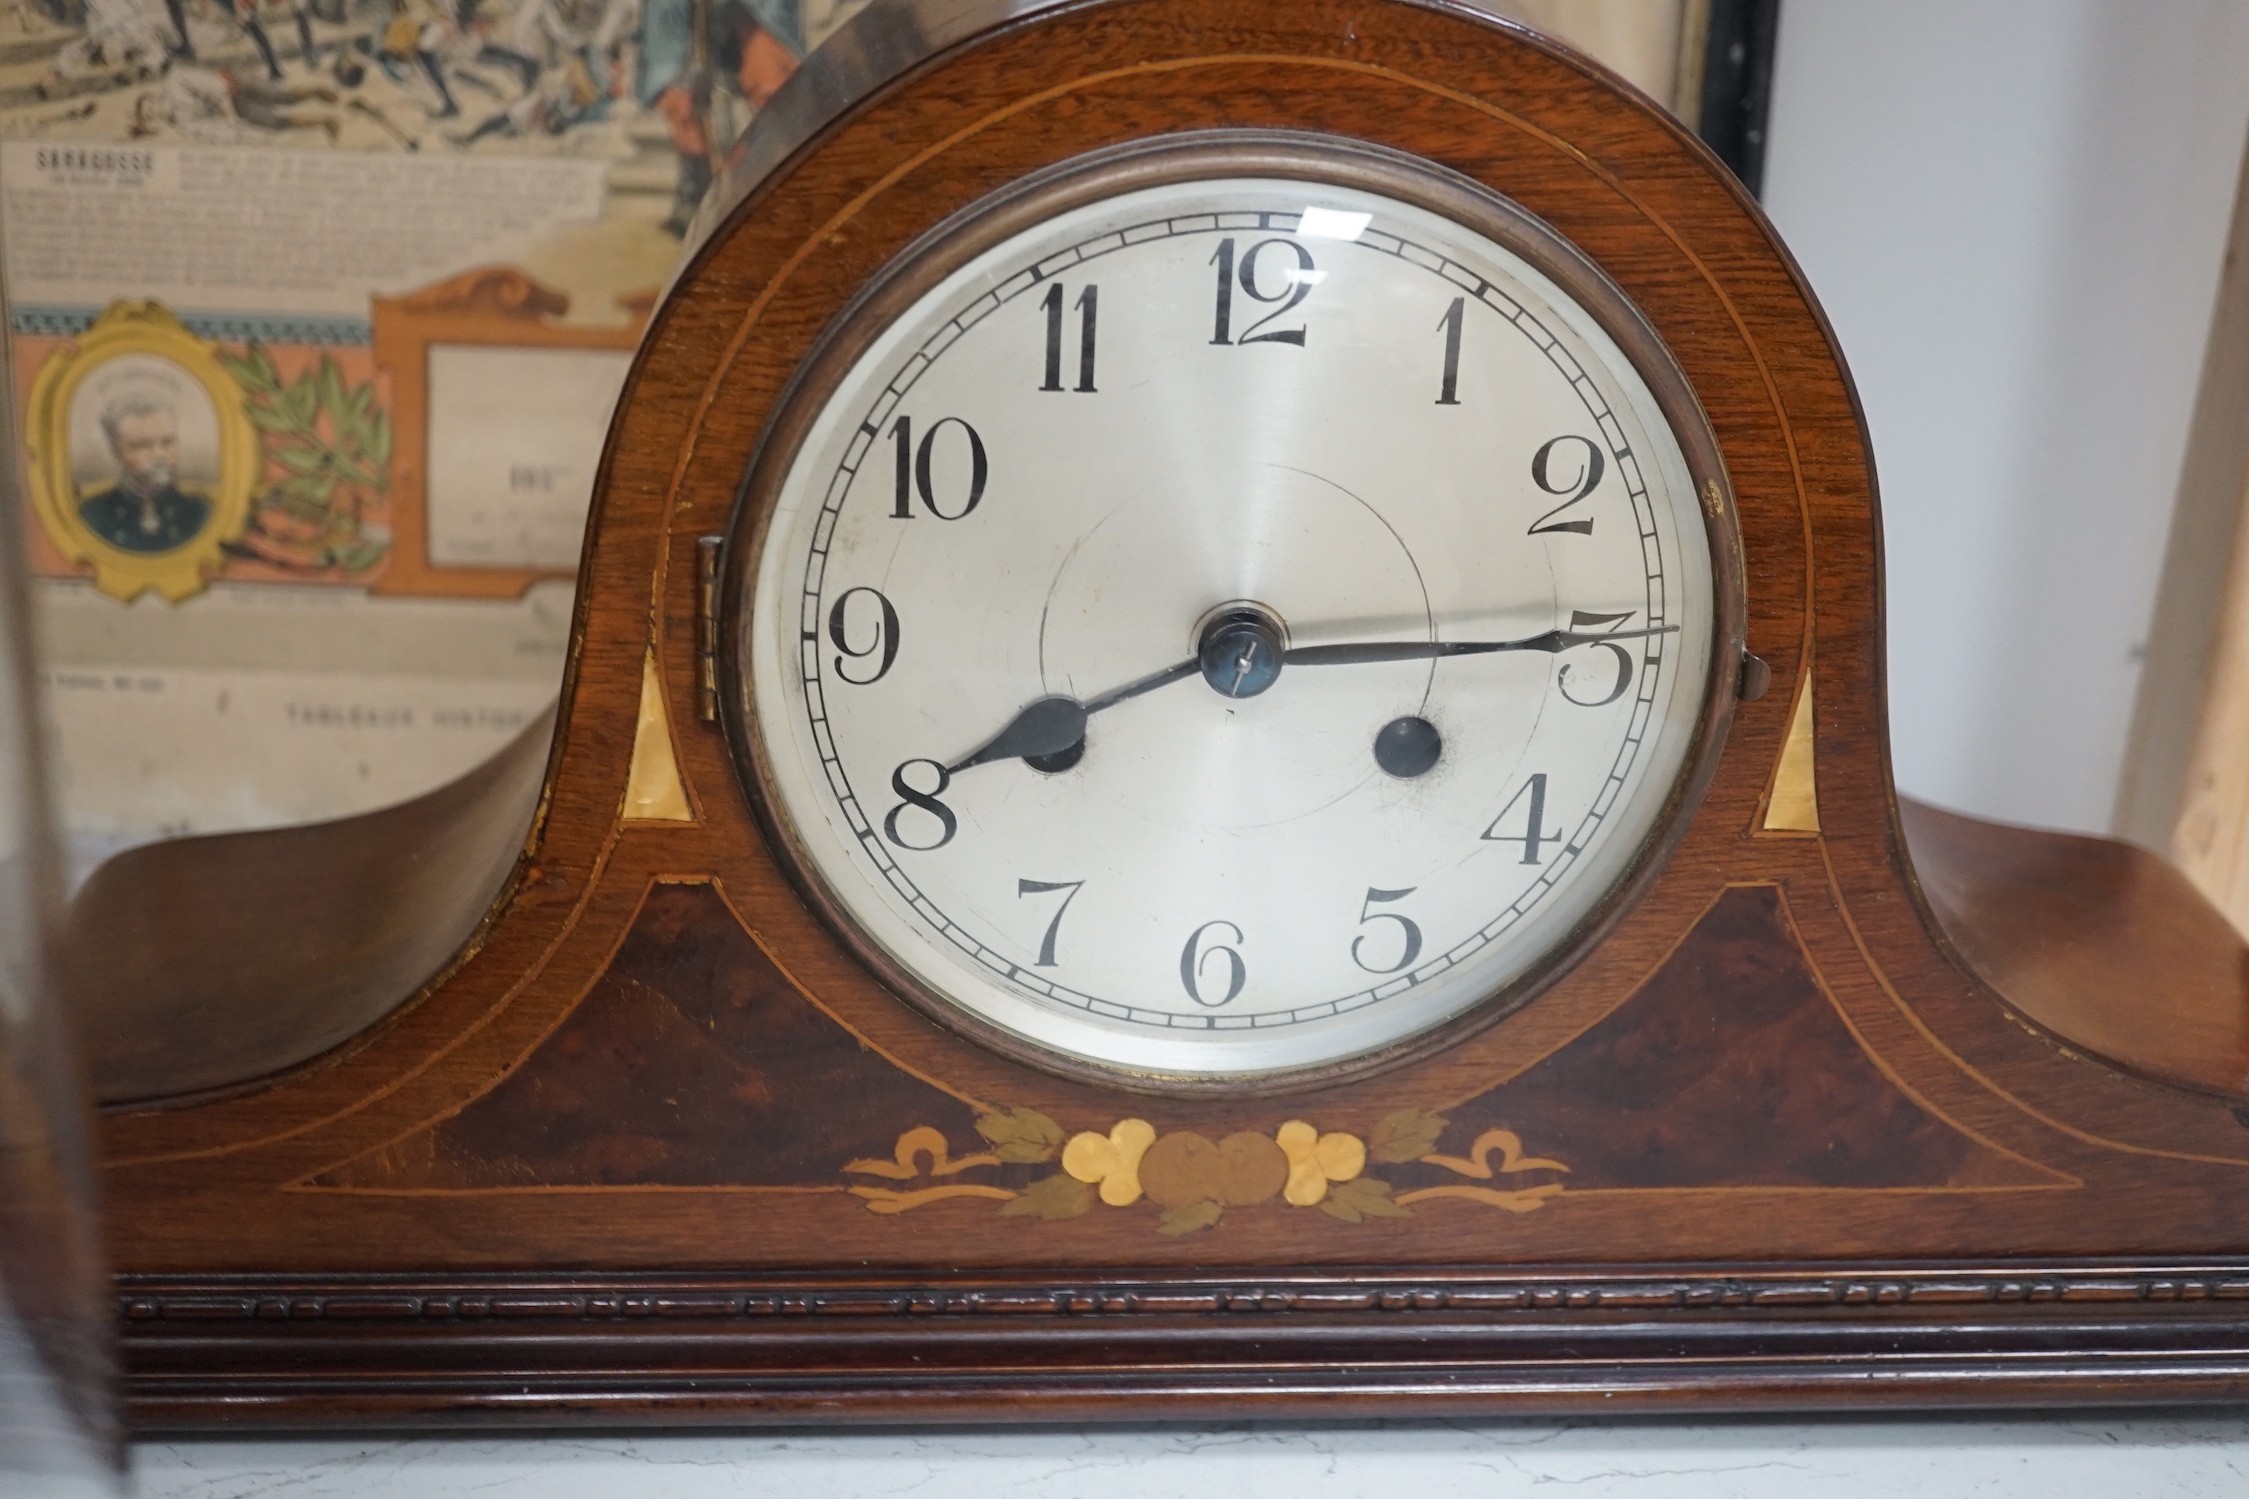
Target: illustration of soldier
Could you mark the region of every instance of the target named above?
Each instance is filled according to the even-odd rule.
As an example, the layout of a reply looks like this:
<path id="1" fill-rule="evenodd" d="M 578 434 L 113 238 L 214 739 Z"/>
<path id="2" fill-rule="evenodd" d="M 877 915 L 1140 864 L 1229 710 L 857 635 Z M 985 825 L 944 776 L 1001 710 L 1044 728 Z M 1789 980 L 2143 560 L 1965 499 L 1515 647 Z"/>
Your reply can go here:
<path id="1" fill-rule="evenodd" d="M 316 84 L 291 85 L 273 80 L 242 79 L 231 71 L 175 62 L 166 72 L 162 85 L 137 98 L 127 134 L 135 139 L 152 135 L 167 124 L 190 139 L 212 144 L 236 143 L 251 136 L 250 132 L 324 131 L 332 144 L 340 132 L 340 118 L 331 108 L 302 114 L 301 105 L 335 105 L 339 96 L 333 88 Z"/>
<path id="2" fill-rule="evenodd" d="M 184 545 L 201 533 L 212 512 L 209 498 L 184 488 L 179 481 L 181 441 L 178 411 L 170 398 L 150 386 L 124 389 L 103 407 L 98 420 L 116 465 L 116 482 L 80 501 L 79 518 L 96 537 L 121 550 L 137 553 L 167 553 Z"/>
<path id="3" fill-rule="evenodd" d="M 222 12 L 252 43 L 266 67 L 270 78 L 278 81 L 283 76 L 278 56 L 260 16 L 261 0 L 215 0 Z M 198 60 L 196 47 L 187 23 L 184 0 L 164 0 L 177 40 L 174 50 L 179 57 L 191 62 Z M 289 8 L 293 13 L 300 42 L 301 54 L 309 66 L 314 55 L 310 22 L 303 0 L 289 0 Z"/>
<path id="4" fill-rule="evenodd" d="M 394 83 L 407 84 L 409 63 L 418 68 L 437 96 L 439 107 L 427 112 L 430 119 L 456 118 L 461 112 L 447 76 L 442 57 L 462 47 L 466 33 L 460 14 L 442 0 L 392 0 L 391 14 L 374 35 L 357 40 L 355 47 L 379 66 Z"/>
<path id="5" fill-rule="evenodd" d="M 160 69 L 172 49 L 162 13 L 153 0 L 86 0 L 81 33 L 60 45 L 34 89 L 40 98 L 51 98 L 78 79 L 93 76 L 147 77 Z"/>
<path id="6" fill-rule="evenodd" d="M 588 28 L 578 23 L 571 0 L 519 0 L 495 39 L 481 44 L 478 60 L 504 66 L 517 74 L 523 94 L 535 92 L 542 74 L 581 53 L 588 43 Z"/>
<path id="7" fill-rule="evenodd" d="M 613 47 L 598 45 L 580 10 L 586 0 L 520 0 L 498 42 L 482 44 L 477 60 L 506 66 L 517 75 L 522 91 L 517 98 L 469 131 L 448 137 L 454 144 L 466 148 L 492 135 L 519 137 L 542 133 L 556 134 L 604 115 L 612 99 Z"/>
<path id="8" fill-rule="evenodd" d="M 793 72 L 804 50 L 797 0 L 614 0 L 620 18 L 614 27 L 605 16 L 601 35 L 621 29 L 629 12 L 639 12 L 635 96 L 662 117 L 681 161 L 673 207 L 663 227 L 675 236 L 683 236 L 712 179 L 714 167 L 752 113 L 765 104 Z"/>

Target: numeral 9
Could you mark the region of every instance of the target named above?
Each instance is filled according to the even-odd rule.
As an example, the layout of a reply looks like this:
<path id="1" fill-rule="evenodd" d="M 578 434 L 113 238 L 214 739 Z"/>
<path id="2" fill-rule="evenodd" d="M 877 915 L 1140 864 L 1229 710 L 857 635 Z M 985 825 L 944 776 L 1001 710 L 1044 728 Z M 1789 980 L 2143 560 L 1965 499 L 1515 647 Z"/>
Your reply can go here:
<path id="1" fill-rule="evenodd" d="M 839 654 L 835 661 L 835 673 L 842 681 L 854 685 L 869 685 L 881 679 L 891 667 L 897 655 L 900 641 L 900 621 L 893 605 L 882 593 L 871 587 L 860 586 L 849 589 L 837 597 L 829 612 L 827 623 L 828 636 Z M 851 601 L 861 594 L 873 599 L 878 610 L 873 639 L 863 647 L 854 649 L 849 638 L 849 613 Z M 851 676 L 844 664 L 846 659 L 860 660 L 880 654 L 871 675 Z"/>

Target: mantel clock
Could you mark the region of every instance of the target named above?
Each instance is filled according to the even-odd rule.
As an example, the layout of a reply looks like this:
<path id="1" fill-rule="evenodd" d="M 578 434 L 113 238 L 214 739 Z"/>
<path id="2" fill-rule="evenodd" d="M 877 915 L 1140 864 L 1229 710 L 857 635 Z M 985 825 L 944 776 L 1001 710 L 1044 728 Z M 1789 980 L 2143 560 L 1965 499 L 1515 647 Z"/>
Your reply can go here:
<path id="1" fill-rule="evenodd" d="M 206 840 L 94 883 L 82 910 L 172 910 L 345 866 L 392 889 L 353 944 L 155 1009 L 179 964 L 119 942 L 82 961 L 89 991 L 119 993 L 105 1156 L 133 1398 L 149 1423 L 1086 1418 L 2235 1397 L 2249 1368 L 2249 964 L 2216 914 L 2145 855 L 1900 806 L 1887 771 L 1874 473 L 1848 377 L 1817 305 L 1750 197 L 1666 114 L 1563 47 L 1461 7 L 1415 0 L 1097 0 L 1053 7 L 878 5 L 821 50 L 752 129 L 637 357 L 604 458 L 557 726 L 456 788 L 336 829 Z M 317 1008 L 293 1055 L 242 1060 Z"/>

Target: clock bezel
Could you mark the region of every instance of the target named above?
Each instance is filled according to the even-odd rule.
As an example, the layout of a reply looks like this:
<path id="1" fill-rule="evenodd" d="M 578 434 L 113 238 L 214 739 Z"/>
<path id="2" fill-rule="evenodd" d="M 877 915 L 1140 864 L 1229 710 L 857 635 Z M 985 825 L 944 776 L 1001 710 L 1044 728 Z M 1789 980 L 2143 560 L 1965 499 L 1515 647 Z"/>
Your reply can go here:
<path id="1" fill-rule="evenodd" d="M 1075 155 L 976 199 L 919 237 L 885 265 L 830 323 L 779 394 L 737 491 L 718 557 L 714 656 L 719 714 L 738 782 L 762 832 L 794 889 L 855 962 L 888 991 L 946 1029 L 1013 1060 L 1065 1077 L 1156 1096 L 1273 1095 L 1309 1090 L 1388 1071 L 1438 1053 L 1521 1009 L 1584 958 L 1644 895 L 1684 836 L 1721 757 L 1737 696 L 1748 614 L 1739 524 L 1719 442 L 1688 377 L 1638 306 L 1576 245 L 1525 208 L 1434 162 L 1351 137 L 1309 131 L 1214 129 L 1142 139 Z M 1377 193 L 1448 219 L 1516 253 L 1558 286 L 1613 340 L 1646 385 L 1680 447 L 1697 494 L 1711 566 L 1714 618 L 1701 703 L 1685 756 L 1659 812 L 1622 873 L 1575 924 L 1515 978 L 1443 1019 L 1378 1048 L 1311 1064 L 1240 1073 L 1182 1074 L 1138 1070 L 1051 1048 L 966 1009 L 925 982 L 865 933 L 819 871 L 783 806 L 757 716 L 747 640 L 757 576 L 779 493 L 809 434 L 843 380 L 886 329 L 961 265 L 1060 213 L 1140 189 L 1191 181 L 1257 177 L 1301 180 Z"/>

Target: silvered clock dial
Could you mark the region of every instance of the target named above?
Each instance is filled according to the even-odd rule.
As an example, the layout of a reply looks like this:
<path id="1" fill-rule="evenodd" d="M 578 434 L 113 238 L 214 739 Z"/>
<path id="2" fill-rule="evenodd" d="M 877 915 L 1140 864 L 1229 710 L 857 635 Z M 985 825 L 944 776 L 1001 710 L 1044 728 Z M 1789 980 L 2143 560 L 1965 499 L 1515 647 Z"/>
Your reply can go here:
<path id="1" fill-rule="evenodd" d="M 1337 139 L 1263 134 L 1188 137 L 1077 161 L 974 209 L 903 256 L 840 322 L 785 404 L 753 465 L 730 558 L 743 593 L 731 712 L 767 816 L 812 900 L 898 991 L 1007 1049 L 1151 1080 L 1264 1082 L 1369 1065 L 1528 997 L 1617 912 L 1686 814 L 1724 723 L 1741 643 L 1735 544 L 1714 442 L 1682 375 L 1627 300 L 1553 230 L 1492 194 L 1426 165 Z"/>

